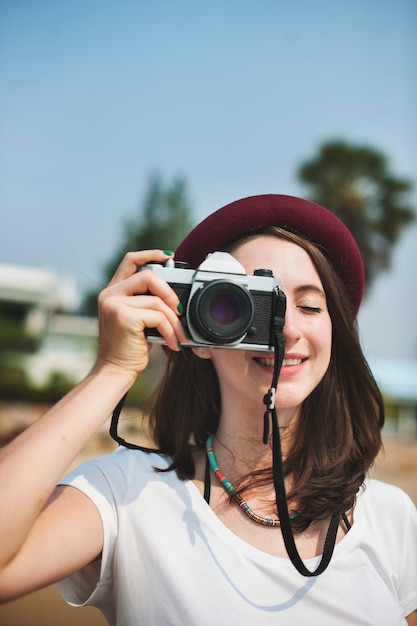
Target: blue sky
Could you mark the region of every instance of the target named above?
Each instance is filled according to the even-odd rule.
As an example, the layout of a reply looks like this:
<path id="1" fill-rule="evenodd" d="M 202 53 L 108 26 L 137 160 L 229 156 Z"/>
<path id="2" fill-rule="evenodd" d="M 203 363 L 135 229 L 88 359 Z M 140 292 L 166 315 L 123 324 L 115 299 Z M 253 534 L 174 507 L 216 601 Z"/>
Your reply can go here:
<path id="1" fill-rule="evenodd" d="M 388 155 L 393 173 L 417 182 L 417 3 L 413 0 L 326 0 L 197 2 L 193 1 L 74 0 L 63 2 L 40 0 L 0 0 L 0 261 L 51 267 L 62 273 L 73 275 L 82 289 L 92 288 L 102 278 L 101 270 L 121 240 L 123 222 L 138 210 L 152 173 L 159 173 L 168 185 L 177 175 L 185 178 L 196 221 L 231 200 L 258 192 L 303 195 L 306 191 L 296 179 L 299 164 L 313 156 L 321 142 L 337 138 L 372 146 Z M 405 234 L 396 251 L 392 271 L 378 279 L 360 316 L 364 345 L 371 355 L 417 356 L 416 292 L 417 234 L 416 225 Z M 412 197 L 417 208 L 417 192 Z"/>

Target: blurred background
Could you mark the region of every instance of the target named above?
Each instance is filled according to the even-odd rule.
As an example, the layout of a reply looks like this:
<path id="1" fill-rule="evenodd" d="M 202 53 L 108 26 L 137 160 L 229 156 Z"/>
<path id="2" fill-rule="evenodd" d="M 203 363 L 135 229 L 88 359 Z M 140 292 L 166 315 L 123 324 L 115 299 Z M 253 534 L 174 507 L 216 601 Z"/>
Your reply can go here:
<path id="1" fill-rule="evenodd" d="M 95 299 L 125 249 L 155 246 L 172 250 L 188 229 L 218 207 L 243 196 L 264 193 L 298 195 L 320 201 L 343 218 L 360 243 L 367 267 L 367 293 L 359 318 L 362 344 L 387 403 L 387 455 L 380 469 L 381 476 L 412 491 L 417 472 L 415 440 L 417 425 L 417 326 L 416 322 L 417 212 L 417 5 L 414 0 L 321 0 L 212 2 L 120 0 L 0 0 L 0 443 L 6 443 L 87 372 L 94 360 L 97 336 Z M 0 608 L 0 621 L 6 625 L 83 623 L 84 614 L 57 603 L 52 589 Z M 158 363 L 137 386 L 133 398 L 139 407 L 157 377 Z M 106 434 L 83 455 L 89 455 L 110 447 Z M 87 610 L 85 624 L 105 623 Z"/>

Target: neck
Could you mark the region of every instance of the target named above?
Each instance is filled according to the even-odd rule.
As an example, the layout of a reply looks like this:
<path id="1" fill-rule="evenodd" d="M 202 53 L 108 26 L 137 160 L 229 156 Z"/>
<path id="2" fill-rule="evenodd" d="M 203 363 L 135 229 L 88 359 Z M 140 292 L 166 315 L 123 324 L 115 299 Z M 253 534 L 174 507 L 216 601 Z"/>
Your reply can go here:
<path id="1" fill-rule="evenodd" d="M 219 424 L 214 441 L 214 445 L 220 466 L 226 468 L 232 468 L 234 474 L 242 475 L 272 466 L 272 455 L 271 440 L 265 445 L 262 440 L 263 428 L 263 411 L 259 415 L 253 416 L 246 420 L 244 414 L 233 417 L 232 413 L 222 415 Z M 281 443 L 282 450 L 284 457 L 288 447 L 291 435 L 290 420 L 281 420 L 279 415 Z"/>
<path id="2" fill-rule="evenodd" d="M 234 476 L 241 476 L 251 472 L 271 466 L 272 462 L 272 452 L 269 444 L 265 445 L 262 442 L 260 433 L 258 436 L 248 436 L 244 433 L 230 433 L 219 428 L 214 439 L 214 446 L 220 467 Z"/>

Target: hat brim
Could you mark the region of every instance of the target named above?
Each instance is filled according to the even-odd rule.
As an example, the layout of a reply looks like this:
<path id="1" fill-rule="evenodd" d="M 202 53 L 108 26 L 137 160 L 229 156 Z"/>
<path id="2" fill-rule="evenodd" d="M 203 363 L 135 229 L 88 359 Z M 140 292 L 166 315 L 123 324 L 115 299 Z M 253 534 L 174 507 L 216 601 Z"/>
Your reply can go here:
<path id="1" fill-rule="evenodd" d="M 175 253 L 176 260 L 187 262 L 191 268 L 197 268 L 209 253 L 223 249 L 227 244 L 247 234 L 254 233 L 269 226 L 279 226 L 297 232 L 322 249 L 342 279 L 355 311 L 358 311 L 364 290 L 364 271 L 362 258 L 354 237 L 341 220 L 328 210 L 314 202 L 287 195 L 267 194 L 244 198 L 233 202 L 219 209 L 200 222 L 186 237 L 178 247 Z"/>

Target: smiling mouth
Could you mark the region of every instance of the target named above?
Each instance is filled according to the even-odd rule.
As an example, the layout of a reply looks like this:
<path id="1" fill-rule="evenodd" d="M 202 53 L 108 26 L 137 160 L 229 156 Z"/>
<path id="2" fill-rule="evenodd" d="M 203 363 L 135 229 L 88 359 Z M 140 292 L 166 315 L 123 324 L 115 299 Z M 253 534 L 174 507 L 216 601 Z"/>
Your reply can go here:
<path id="1" fill-rule="evenodd" d="M 294 366 L 299 365 L 307 359 L 303 358 L 288 358 L 283 360 L 282 366 Z M 260 357 L 255 359 L 257 362 L 266 367 L 273 367 L 274 365 L 274 357 Z"/>

